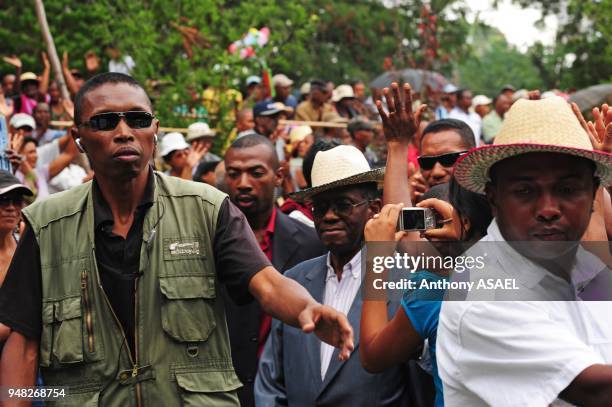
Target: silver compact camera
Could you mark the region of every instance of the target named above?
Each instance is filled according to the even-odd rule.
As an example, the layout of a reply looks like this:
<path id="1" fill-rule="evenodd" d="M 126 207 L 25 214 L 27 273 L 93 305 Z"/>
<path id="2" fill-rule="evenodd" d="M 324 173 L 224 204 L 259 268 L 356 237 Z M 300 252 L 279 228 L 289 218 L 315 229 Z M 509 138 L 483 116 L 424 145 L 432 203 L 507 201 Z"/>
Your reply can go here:
<path id="1" fill-rule="evenodd" d="M 408 207 L 406 208 L 402 208 L 398 222 L 398 226 L 399 230 L 410 231 L 421 231 L 436 228 L 436 219 L 434 211 L 428 208 Z"/>

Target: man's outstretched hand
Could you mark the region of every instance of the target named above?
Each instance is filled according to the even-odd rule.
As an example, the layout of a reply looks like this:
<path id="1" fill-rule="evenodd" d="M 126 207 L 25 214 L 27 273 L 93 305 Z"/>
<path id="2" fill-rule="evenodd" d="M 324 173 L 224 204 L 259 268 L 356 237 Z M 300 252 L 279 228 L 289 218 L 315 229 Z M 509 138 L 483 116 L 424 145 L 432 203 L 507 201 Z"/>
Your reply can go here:
<path id="1" fill-rule="evenodd" d="M 354 349 L 353 332 L 346 316 L 338 311 L 328 306 L 316 303 L 306 307 L 299 315 L 298 319 L 303 332 L 308 333 L 314 332 L 320 340 L 333 346 L 339 349 L 339 359 L 345 361 L 349 359 L 351 353 Z"/>
<path id="2" fill-rule="evenodd" d="M 419 106 L 414 113 L 412 109 L 412 97 L 410 84 L 406 83 L 403 88 L 404 94 L 403 103 L 401 96 L 399 85 L 394 81 L 391 85 L 391 91 L 388 87 L 383 89 L 383 93 L 386 100 L 389 113 L 387 114 L 383 109 L 381 100 L 376 100 L 376 105 L 383 124 L 384 135 L 387 142 L 397 142 L 408 143 L 416 133 L 419 127 L 422 114 L 427 107 L 425 104 Z"/>

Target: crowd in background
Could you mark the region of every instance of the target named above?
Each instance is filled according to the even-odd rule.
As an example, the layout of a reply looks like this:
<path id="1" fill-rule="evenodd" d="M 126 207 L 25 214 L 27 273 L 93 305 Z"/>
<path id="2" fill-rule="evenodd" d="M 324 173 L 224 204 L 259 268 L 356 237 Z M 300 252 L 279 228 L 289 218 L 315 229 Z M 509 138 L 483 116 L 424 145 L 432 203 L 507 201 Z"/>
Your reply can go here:
<path id="1" fill-rule="evenodd" d="M 401 239 L 425 241 L 459 241 L 474 244 L 482 239 L 506 236 L 513 209 L 498 203 L 492 211 L 489 203 L 496 192 L 497 198 L 528 207 L 531 192 L 509 190 L 485 191 L 469 159 L 477 147 L 511 144 L 558 144 L 564 158 L 540 157 L 555 175 L 560 166 L 582 168 L 576 157 L 592 159 L 602 180 L 610 181 L 612 145 L 612 110 L 606 105 L 593 109 L 593 122 L 587 122 L 575 105 L 569 108 L 561 93 L 517 90 L 511 85 L 501 85 L 497 95 L 472 95 L 472 91 L 449 84 L 439 93 L 439 100 L 419 100 L 421 95 L 402 85 L 369 90 L 362 80 L 337 85 L 317 78 L 298 86 L 286 73 L 272 76 L 273 96 L 268 97 L 261 77 L 251 76 L 244 82 L 244 92 L 230 89 L 228 95 L 237 101 L 234 111 L 235 127 L 220 143 L 220 133 L 204 120 L 214 111 L 218 90 L 192 88 L 193 123 L 183 132 L 159 132 L 153 167 L 167 175 L 208 184 L 228 194 L 231 202 L 244 214 L 262 250 L 273 266 L 306 287 L 316 299 L 347 314 L 353 326 L 361 326 L 361 348 L 341 367 L 331 346 L 313 342 L 301 332 L 267 316 L 258 305 L 234 306 L 225 292 L 229 333 L 235 370 L 244 387 L 238 392 L 242 405 L 434 405 L 495 404 L 495 390 L 461 375 L 482 378 L 475 360 L 492 369 L 501 368 L 489 359 L 503 348 L 503 338 L 488 343 L 493 350 L 486 348 L 489 332 L 462 331 L 451 318 L 458 316 L 443 308 L 440 295 L 425 303 L 417 295 L 408 292 L 400 301 L 381 308 L 361 297 L 361 248 L 366 240 L 394 240 L 400 204 L 430 208 L 438 214 L 439 227 L 415 236 L 404 234 Z M 7 119 L 9 139 L 6 154 L 14 171 L 0 173 L 0 211 L 4 214 L 0 223 L 0 285 L 3 280 L 21 232 L 19 211 L 28 204 L 89 181 L 95 176 L 82 149 L 71 136 L 74 102 L 62 98 L 57 81 L 52 81 L 48 60 L 43 56 L 45 69 L 41 75 L 23 71 L 18 58 L 4 58 L 17 69 L 1 76 L 0 113 Z M 609 192 L 603 182 L 594 184 L 586 222 L 568 227 L 581 231 L 574 240 L 608 241 L 612 235 L 612 211 Z M 594 364 L 612 361 L 589 353 L 573 342 L 542 351 L 541 366 L 560 376 L 559 366 L 584 357 Z M 552 379 L 543 373 L 530 385 L 525 378 L 516 386 L 552 386 L 547 402 L 562 396 L 571 401 L 585 400 L 579 391 L 560 394 L 586 365 L 575 366 L 565 379 Z M 517 360 L 527 361 L 529 348 L 543 347 L 538 335 L 555 340 L 532 320 L 535 332 L 530 345 L 516 338 Z M 108 71 L 129 74 L 135 62 L 112 47 Z M 524 168 L 540 168 L 536 163 L 526 161 L 500 170 L 503 160 L 487 163 L 499 181 Z M 68 66 L 67 56 L 62 67 L 71 96 L 75 96 L 86 77 Z M 536 120 L 548 123 L 556 118 L 575 127 L 553 129 L 562 138 L 549 137 Z M 547 226 L 568 215 L 546 207 L 538 217 Z M 450 361 L 461 340 L 469 341 L 469 354 Z M 442 342 L 441 357 L 436 360 L 436 341 L 440 341 L 439 323 L 450 340 Z M 449 277 L 426 271 L 417 280 L 437 281 Z M 96 55 L 87 55 L 88 69 L 100 70 Z M 535 369 L 526 362 L 514 378 Z M 481 315 L 491 332 L 501 328 Z M 526 126 L 534 134 L 522 135 L 515 128 Z M 517 398 L 526 404 L 537 393 Z M 11 330 L 0 323 L 2 339 Z M 569 348 L 575 356 L 557 356 Z M 509 112 L 515 111 L 511 123 L 506 123 Z M 473 160 L 488 160 L 483 152 Z M 581 148 L 597 154 L 575 153 Z M 470 315 L 476 326 L 480 315 Z M 546 229 L 547 238 L 558 232 Z M 185 115 L 184 109 L 178 107 L 175 113 Z"/>

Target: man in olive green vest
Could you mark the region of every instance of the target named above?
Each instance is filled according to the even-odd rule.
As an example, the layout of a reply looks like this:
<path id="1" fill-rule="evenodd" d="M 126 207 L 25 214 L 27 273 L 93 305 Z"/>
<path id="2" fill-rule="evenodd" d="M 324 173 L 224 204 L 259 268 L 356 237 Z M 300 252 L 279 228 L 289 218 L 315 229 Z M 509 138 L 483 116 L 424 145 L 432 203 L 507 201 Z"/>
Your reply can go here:
<path id="1" fill-rule="evenodd" d="M 299 284 L 282 276 L 270 265 L 241 212 L 230 203 L 225 194 L 207 185 L 180 180 L 155 172 L 149 165 L 154 153 L 159 122 L 153 115 L 150 100 L 141 86 L 127 74 L 105 73 L 90 79 L 75 97 L 75 125 L 72 129 L 76 144 L 87 153 L 96 175 L 94 181 L 52 196 L 23 210 L 27 225 L 0 293 L 0 321 L 12 329 L 4 347 L 0 368 L 0 385 L 12 387 L 33 385 L 38 366 L 46 386 L 67 386 L 69 394 L 54 405 L 111 406 L 239 405 L 235 390 L 241 385 L 233 370 L 220 284 L 225 284 L 233 299 L 240 304 L 256 297 L 267 313 L 307 332 L 315 332 L 320 339 L 340 348 L 341 359 L 346 360 L 353 349 L 352 329 L 344 315 L 315 301 Z"/>

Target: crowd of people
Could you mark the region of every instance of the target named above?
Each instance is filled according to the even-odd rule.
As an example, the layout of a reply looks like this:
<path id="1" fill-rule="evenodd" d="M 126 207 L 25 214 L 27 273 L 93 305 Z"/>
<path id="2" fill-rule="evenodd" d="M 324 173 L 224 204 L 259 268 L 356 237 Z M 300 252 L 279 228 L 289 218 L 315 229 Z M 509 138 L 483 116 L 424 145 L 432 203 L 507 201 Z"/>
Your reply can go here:
<path id="1" fill-rule="evenodd" d="M 63 69 L 72 99 L 62 99 L 58 81 L 51 81 L 46 55 L 42 75 L 22 71 L 18 57 L 5 58 L 17 71 L 1 77 L 0 112 L 8 124 L 6 157 L 13 171 L 0 171 L 0 386 L 65 386 L 70 393 L 56 405 L 413 406 L 607 405 L 612 398 L 612 327 L 606 319 L 612 304 L 600 289 L 611 284 L 609 242 L 612 235 L 612 109 L 606 104 L 592 108 L 587 122 L 579 108 L 553 92 L 525 91 L 506 85 L 492 98 L 447 84 L 438 101 L 420 101 L 408 83 L 367 92 L 363 81 L 337 85 L 315 78 L 294 91 L 294 81 L 284 73 L 272 77 L 273 95 L 267 97 L 261 77 L 250 76 L 234 110 L 235 128 L 224 138 L 205 120 L 219 91 L 196 96 L 203 109 L 184 132 L 164 132 L 145 89 L 129 75 L 135 62 L 109 45 L 109 72 L 86 77 L 71 69 L 65 55 Z M 514 279 L 529 300 L 513 301 L 502 289 L 483 301 L 449 301 L 446 289 L 407 289 L 397 298 L 374 298 L 367 294 L 373 279 L 368 249 L 374 242 L 387 242 L 387 255 L 424 248 L 452 257 L 461 256 L 444 244 L 459 243 L 467 252 L 486 242 L 496 242 L 489 266 L 496 275 Z M 397 230 L 403 208 L 428 208 L 435 214 L 436 227 L 417 231 Z M 415 285 L 448 283 L 458 278 L 451 268 L 421 269 L 409 278 Z M 581 241 L 605 242 L 609 251 L 598 257 L 579 246 Z M 101 69 L 96 55 L 88 55 L 88 72 Z M 568 250 L 550 249 L 550 243 L 575 242 Z M 387 268 L 383 279 L 392 279 L 392 268 Z"/>

